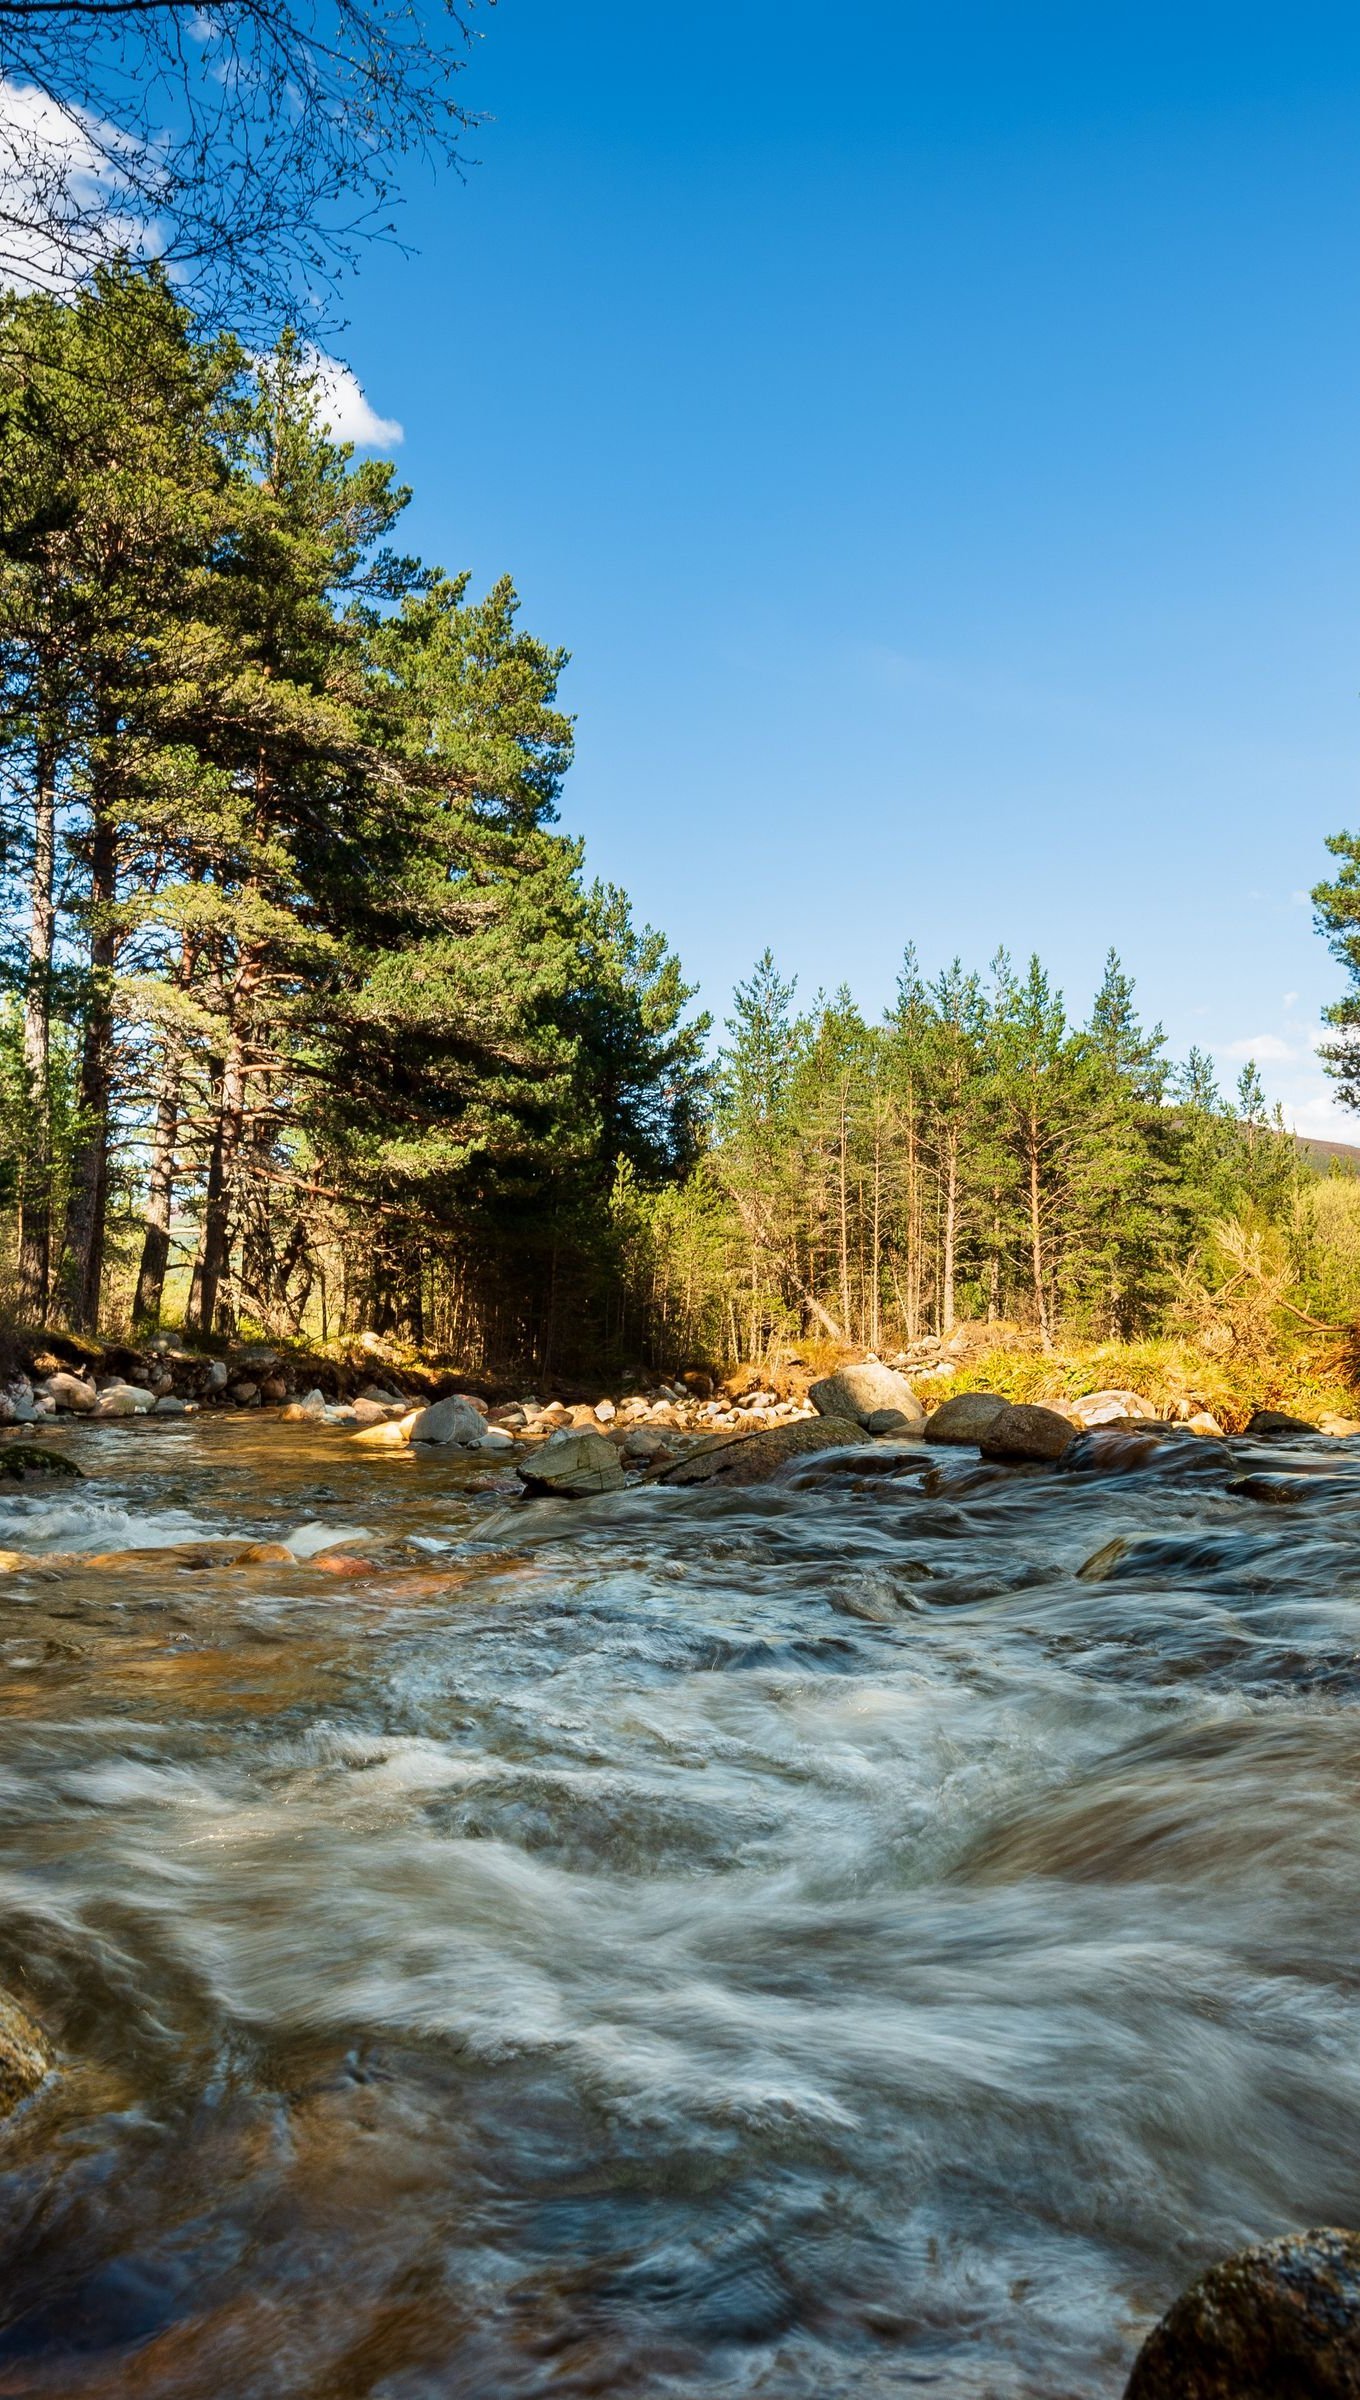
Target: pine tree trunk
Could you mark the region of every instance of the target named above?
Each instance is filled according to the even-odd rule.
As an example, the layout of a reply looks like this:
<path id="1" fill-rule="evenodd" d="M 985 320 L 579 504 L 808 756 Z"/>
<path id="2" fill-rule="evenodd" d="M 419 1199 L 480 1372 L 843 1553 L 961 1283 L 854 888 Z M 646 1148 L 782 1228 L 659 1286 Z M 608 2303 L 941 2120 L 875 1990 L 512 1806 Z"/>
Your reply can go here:
<path id="1" fill-rule="evenodd" d="M 1051 1353 L 1053 1348 L 1050 1317 L 1043 1268 L 1039 1137 L 1037 1120 L 1031 1115 L 1027 1129 L 1029 1180 L 1029 1218 L 1032 1284 L 1041 1345 L 1045 1353 Z"/>
<path id="2" fill-rule="evenodd" d="M 922 1236 L 919 1166 L 914 1090 L 909 1088 L 907 1126 L 907 1251 L 906 1335 L 909 1342 L 919 1339 L 921 1320 L 922 1262 L 921 1258 Z"/>
<path id="3" fill-rule="evenodd" d="M 874 1131 L 872 1224 L 871 1228 L 870 1345 L 877 1352 L 880 1340 L 881 1230 L 882 1196 L 881 1122 L 876 1112 Z"/>
<path id="4" fill-rule="evenodd" d="M 74 1330 L 96 1331 L 102 1284 L 108 1190 L 108 1149 L 114 1024 L 112 978 L 118 940 L 109 915 L 116 896 L 117 831 L 107 806 L 97 798 L 91 853 L 91 903 L 90 982 L 78 1087 L 78 1137 L 67 1216 L 62 1291 L 65 1313 Z"/>
<path id="5" fill-rule="evenodd" d="M 851 1322 L 850 1272 L 849 1265 L 847 1169 L 847 1093 L 843 1085 L 840 1100 L 838 1158 L 838 1215 L 840 1311 L 842 1324 L 848 1328 Z"/>
<path id="6" fill-rule="evenodd" d="M 224 1061 L 209 1166 L 199 1258 L 195 1270 L 194 1306 L 196 1330 L 209 1336 L 218 1317 L 222 1286 L 230 1265 L 231 1213 L 235 1165 L 240 1146 L 245 1114 L 245 1070 L 244 1049 L 239 1030 L 232 1028 Z"/>
<path id="7" fill-rule="evenodd" d="M 941 1274 L 941 1333 L 945 1338 L 954 1331 L 956 1256 L 958 1166 L 958 1132 L 952 1128 L 947 1136 Z"/>
<path id="8" fill-rule="evenodd" d="M 176 1037 L 168 1035 L 162 1064 L 144 1219 L 144 1237 L 133 1312 L 135 1326 L 153 1327 L 159 1323 L 169 1254 L 182 1069 L 182 1045 Z"/>
<path id="9" fill-rule="evenodd" d="M 172 1020 L 165 1036 L 157 1094 L 157 1105 L 144 1220 L 144 1237 L 133 1311 L 134 1326 L 154 1327 L 160 1320 L 169 1255 L 185 1045 L 183 1034 Z M 188 991 L 194 971 L 194 955 L 188 936 L 184 938 L 174 981 L 179 994 Z"/>
<path id="10" fill-rule="evenodd" d="M 50 1071 L 51 985 L 55 919 L 54 892 L 56 801 L 56 758 L 54 745 L 40 738 L 36 746 L 34 794 L 34 847 L 30 891 L 29 952 L 23 1023 L 23 1052 L 27 1107 L 27 1149 L 21 1183 L 18 1278 L 20 1308 L 26 1317 L 42 1322 L 47 1310 L 51 1268 L 52 1145 Z"/>

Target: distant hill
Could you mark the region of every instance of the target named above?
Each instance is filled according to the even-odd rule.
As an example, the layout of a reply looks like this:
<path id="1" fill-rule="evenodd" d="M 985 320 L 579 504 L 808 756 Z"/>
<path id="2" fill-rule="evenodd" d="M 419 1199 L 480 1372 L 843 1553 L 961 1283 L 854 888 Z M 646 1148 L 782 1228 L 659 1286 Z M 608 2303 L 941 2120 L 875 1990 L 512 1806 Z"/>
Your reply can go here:
<path id="1" fill-rule="evenodd" d="M 1360 1145 L 1355 1145 L 1300 1136 L 1295 1136 L 1298 1147 L 1319 1173 L 1326 1173 L 1333 1162 L 1339 1162 L 1350 1171 L 1360 1173 Z"/>

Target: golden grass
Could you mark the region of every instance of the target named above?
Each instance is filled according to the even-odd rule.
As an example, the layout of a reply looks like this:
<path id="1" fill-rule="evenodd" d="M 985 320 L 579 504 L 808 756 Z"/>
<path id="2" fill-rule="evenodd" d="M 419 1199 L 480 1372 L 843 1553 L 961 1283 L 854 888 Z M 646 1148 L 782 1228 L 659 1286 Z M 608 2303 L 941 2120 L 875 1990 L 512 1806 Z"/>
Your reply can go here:
<path id="1" fill-rule="evenodd" d="M 1227 1432 L 1240 1430 L 1256 1408 L 1272 1408 L 1315 1419 L 1325 1412 L 1360 1418 L 1360 1392 L 1337 1371 L 1335 1353 L 1322 1354 L 1299 1348 L 1273 1356 L 1211 1355 L 1186 1340 L 1156 1339 L 1139 1342 L 1067 1346 L 1054 1355 L 1008 1347 L 973 1356 L 950 1377 L 932 1377 L 919 1383 L 919 1395 L 929 1410 L 954 1394 L 975 1390 L 992 1390 L 1012 1401 L 1053 1402 L 1104 1389 L 1131 1389 L 1162 1413 L 1182 1403 L 1211 1413 Z"/>

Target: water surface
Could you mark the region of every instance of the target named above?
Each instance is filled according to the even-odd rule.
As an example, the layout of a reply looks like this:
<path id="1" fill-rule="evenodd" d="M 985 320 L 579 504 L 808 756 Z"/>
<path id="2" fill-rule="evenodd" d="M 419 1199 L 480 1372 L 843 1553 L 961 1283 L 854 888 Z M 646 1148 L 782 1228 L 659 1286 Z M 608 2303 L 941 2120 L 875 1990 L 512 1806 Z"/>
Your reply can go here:
<path id="1" fill-rule="evenodd" d="M 1202 2262 L 1250 2238 L 1360 2215 L 1360 1715 L 1360 1459 L 1346 1443 L 1257 1454 L 1185 1439 L 1136 1474 L 1019 1473 L 905 1449 L 834 1455 L 785 1486 L 719 1494 L 650 1488 L 584 1504 L 520 1504 L 479 1466 L 351 1447 L 342 1430 L 204 1418 L 63 1431 L 90 1480 L 0 1501 L 0 1544 L 66 1557 L 210 1534 L 274 1540 L 306 1520 L 369 1530 L 311 1565 L 61 1567 L 0 1582 L 0 1973 L 59 2042 L 66 2071 L 0 2133 L 0 2394 L 148 2400 L 521 2400 L 543 2393 L 663 2400 L 822 2400 L 936 2392 L 956 2400 L 1089 2400 L 1119 2393 L 1142 2331 Z M 1138 1537 L 1099 1582 L 1075 1570 L 1117 1535 Z"/>

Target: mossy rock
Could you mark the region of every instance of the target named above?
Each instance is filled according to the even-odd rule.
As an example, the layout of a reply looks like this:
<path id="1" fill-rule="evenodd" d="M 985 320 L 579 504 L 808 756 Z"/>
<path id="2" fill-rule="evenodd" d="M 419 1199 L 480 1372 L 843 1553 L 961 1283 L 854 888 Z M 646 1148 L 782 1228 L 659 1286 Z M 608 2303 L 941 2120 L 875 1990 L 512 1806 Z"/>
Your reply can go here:
<path id="1" fill-rule="evenodd" d="M 26 1480 L 32 1477 L 54 1476 L 80 1479 L 83 1471 L 62 1452 L 36 1443 L 20 1442 L 16 1443 L 0 1443 L 0 1479 Z"/>

